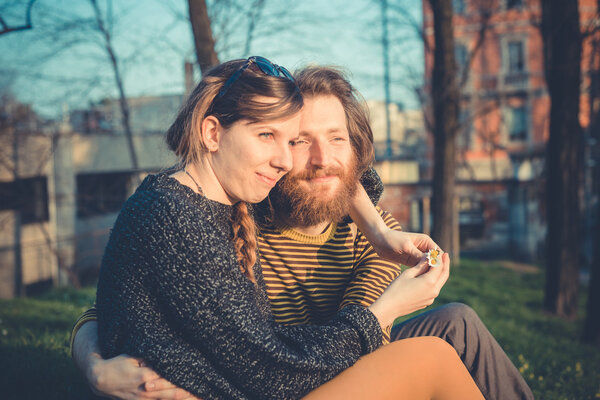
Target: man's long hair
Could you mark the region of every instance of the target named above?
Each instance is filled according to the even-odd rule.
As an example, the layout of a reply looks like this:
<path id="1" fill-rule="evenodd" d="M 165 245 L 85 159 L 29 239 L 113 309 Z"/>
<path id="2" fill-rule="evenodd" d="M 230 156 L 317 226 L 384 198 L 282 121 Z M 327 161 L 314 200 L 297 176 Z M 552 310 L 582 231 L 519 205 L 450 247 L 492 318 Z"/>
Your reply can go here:
<path id="1" fill-rule="evenodd" d="M 366 103 L 360 94 L 351 84 L 342 70 L 334 67 L 310 66 L 302 69 L 295 74 L 296 82 L 304 98 L 313 96 L 328 95 L 334 95 L 341 103 L 345 113 L 347 126 L 352 146 L 356 159 L 356 168 L 359 176 L 372 165 L 374 159 L 373 134 L 369 121 L 369 114 Z"/>

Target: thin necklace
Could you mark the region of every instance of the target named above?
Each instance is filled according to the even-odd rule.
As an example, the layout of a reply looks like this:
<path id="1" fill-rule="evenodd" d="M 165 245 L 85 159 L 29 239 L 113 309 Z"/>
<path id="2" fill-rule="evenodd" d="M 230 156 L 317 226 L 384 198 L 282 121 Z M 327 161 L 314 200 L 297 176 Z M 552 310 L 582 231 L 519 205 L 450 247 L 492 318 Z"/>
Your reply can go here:
<path id="1" fill-rule="evenodd" d="M 195 179 L 187 170 L 188 169 L 184 167 L 184 171 L 191 179 L 196 186 L 198 190 L 198 191 L 202 196 L 206 197 L 201 187 Z"/>
<path id="2" fill-rule="evenodd" d="M 200 192 L 200 195 L 205 198 L 211 213 L 211 218 L 209 218 L 209 222 L 214 229 L 218 229 L 219 228 L 215 228 L 215 211 L 213 207 L 212 200 L 207 197 L 204 193 L 204 189 L 203 191 L 202 188 L 194 178 L 188 171 L 186 167 L 184 167 L 183 170 L 190 178 L 194 183 L 198 189 L 198 192 Z"/>
<path id="3" fill-rule="evenodd" d="M 214 223 L 215 210 L 213 209 L 213 205 L 211 200 L 205 195 L 201 187 L 192 175 L 188 172 L 186 167 L 184 167 L 183 170 L 191 179 L 196 186 L 200 195 L 204 197 L 207 200 L 208 206 L 212 215 L 211 216 L 213 227 L 215 226 Z"/>

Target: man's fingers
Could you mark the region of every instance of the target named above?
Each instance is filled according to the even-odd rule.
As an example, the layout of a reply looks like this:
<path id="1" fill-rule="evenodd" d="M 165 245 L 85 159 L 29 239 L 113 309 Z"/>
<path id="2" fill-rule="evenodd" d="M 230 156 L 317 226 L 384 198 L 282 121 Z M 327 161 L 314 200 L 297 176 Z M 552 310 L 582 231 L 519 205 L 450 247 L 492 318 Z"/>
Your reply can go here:
<path id="1" fill-rule="evenodd" d="M 143 385 L 147 383 L 148 382 L 152 382 L 158 380 L 162 379 L 161 378 L 156 372 L 151 369 L 147 367 L 140 367 L 138 371 L 137 372 L 138 379 L 139 379 L 141 383 L 139 384 Z"/>
<path id="2" fill-rule="evenodd" d="M 404 250 L 407 257 L 406 264 L 407 265 L 411 267 L 416 266 L 419 262 L 423 256 L 423 252 L 418 249 L 412 242 L 409 242 L 409 243 Z"/>
<path id="3" fill-rule="evenodd" d="M 163 378 L 158 377 L 151 380 L 146 381 L 144 385 L 145 390 L 149 392 L 155 392 L 167 390 L 176 389 L 177 387 L 173 384 L 167 380 Z"/>
<path id="4" fill-rule="evenodd" d="M 415 246 L 421 251 L 424 252 L 430 251 L 428 250 L 438 248 L 440 247 L 433 241 L 431 237 L 425 234 L 417 234 L 416 233 L 417 237 L 414 241 Z"/>
<path id="5" fill-rule="evenodd" d="M 146 399 L 176 400 L 198 399 L 188 392 L 183 389 L 174 387 L 174 388 L 149 392 L 144 392 L 140 393 L 140 397 Z"/>

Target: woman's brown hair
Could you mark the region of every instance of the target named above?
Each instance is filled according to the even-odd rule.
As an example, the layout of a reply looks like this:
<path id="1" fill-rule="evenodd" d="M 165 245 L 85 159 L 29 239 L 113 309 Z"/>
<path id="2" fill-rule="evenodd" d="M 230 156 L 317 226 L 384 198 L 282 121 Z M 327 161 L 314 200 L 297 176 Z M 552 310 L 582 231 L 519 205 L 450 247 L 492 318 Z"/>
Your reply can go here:
<path id="1" fill-rule="evenodd" d="M 233 60 L 216 66 L 207 72 L 182 106 L 175 120 L 167 132 L 166 141 L 169 147 L 179 158 L 181 167 L 198 162 L 203 153 L 208 152 L 201 140 L 201 123 L 207 116 L 215 116 L 225 130 L 236 122 L 242 120 L 254 122 L 284 118 L 299 112 L 303 104 L 302 97 L 295 82 L 290 79 L 268 75 L 253 65 L 245 69 L 235 81 L 231 82 L 224 93 L 219 93 L 229 78 L 244 66 L 247 60 Z M 256 227 L 245 203 L 239 201 L 234 207 L 232 215 L 233 240 L 241 270 L 251 281 L 255 282 L 253 270 L 257 257 Z"/>

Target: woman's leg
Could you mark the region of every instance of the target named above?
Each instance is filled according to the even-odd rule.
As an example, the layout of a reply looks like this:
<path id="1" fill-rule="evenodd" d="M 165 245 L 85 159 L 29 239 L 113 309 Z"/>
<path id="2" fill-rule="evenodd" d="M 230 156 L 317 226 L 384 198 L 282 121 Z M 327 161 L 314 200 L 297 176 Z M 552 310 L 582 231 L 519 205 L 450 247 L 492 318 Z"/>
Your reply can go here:
<path id="1" fill-rule="evenodd" d="M 386 345 L 374 352 L 359 359 L 356 364 L 341 373 L 330 381 L 308 394 L 304 399 L 310 400 L 323 399 L 453 399 L 462 400 L 484 398 L 453 348 L 443 340 L 436 337 L 416 337 L 402 340 Z"/>

